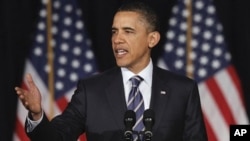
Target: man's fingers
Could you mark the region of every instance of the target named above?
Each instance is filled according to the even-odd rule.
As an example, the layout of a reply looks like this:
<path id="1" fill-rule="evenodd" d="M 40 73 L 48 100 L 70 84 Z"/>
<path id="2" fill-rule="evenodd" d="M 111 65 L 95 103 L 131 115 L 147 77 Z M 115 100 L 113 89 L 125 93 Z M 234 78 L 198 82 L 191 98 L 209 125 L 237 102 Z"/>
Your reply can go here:
<path id="1" fill-rule="evenodd" d="M 34 86 L 34 84 L 31 74 L 27 74 L 26 77 L 27 83 L 28 81 L 29 86 Z"/>
<path id="2" fill-rule="evenodd" d="M 23 89 L 18 87 L 15 87 L 15 90 L 18 96 L 25 95 L 26 90 Z"/>

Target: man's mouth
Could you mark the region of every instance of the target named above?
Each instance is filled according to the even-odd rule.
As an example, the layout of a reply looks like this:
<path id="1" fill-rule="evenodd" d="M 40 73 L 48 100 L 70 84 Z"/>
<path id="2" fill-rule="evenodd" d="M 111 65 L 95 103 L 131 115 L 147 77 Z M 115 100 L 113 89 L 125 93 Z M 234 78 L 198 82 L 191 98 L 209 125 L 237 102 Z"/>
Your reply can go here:
<path id="1" fill-rule="evenodd" d="M 127 53 L 128 51 L 123 49 L 119 49 L 115 51 L 117 55 L 123 55 Z"/>

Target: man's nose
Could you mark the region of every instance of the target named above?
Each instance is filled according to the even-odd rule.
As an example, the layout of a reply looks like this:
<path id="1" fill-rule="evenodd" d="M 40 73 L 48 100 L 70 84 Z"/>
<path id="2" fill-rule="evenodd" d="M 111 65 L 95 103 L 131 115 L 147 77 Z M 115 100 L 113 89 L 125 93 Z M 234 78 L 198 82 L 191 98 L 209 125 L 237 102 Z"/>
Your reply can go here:
<path id="1" fill-rule="evenodd" d="M 123 41 L 123 37 L 122 36 L 119 32 L 113 35 L 113 42 L 116 43 L 121 43 Z"/>

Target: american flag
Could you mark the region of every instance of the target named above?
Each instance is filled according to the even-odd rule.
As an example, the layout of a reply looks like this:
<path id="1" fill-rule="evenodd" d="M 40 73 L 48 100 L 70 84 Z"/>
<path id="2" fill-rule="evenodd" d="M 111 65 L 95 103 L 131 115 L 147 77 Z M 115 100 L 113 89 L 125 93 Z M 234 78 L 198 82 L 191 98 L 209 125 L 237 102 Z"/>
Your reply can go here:
<path id="1" fill-rule="evenodd" d="M 209 141 L 229 141 L 229 125 L 234 124 L 249 124 L 248 118 L 246 113 L 242 91 L 240 82 L 234 67 L 231 63 L 231 57 L 229 51 L 228 51 L 226 42 L 223 36 L 223 28 L 216 15 L 216 11 L 212 0 L 178 0 L 176 5 L 172 8 L 172 15 L 169 20 L 169 28 L 165 35 L 166 40 L 162 57 L 159 59 L 158 64 L 161 67 L 183 75 L 191 74 L 190 76 L 197 81 L 200 93 L 201 103 Z M 192 14 L 187 6 L 190 1 Z M 187 31 L 191 31 L 191 36 L 187 36 Z M 190 43 L 190 51 L 187 47 L 187 43 Z M 188 23 L 188 17 L 190 17 L 192 22 Z"/>
<path id="2" fill-rule="evenodd" d="M 34 38 L 34 42 L 26 62 L 24 74 L 31 73 L 35 82 L 40 90 L 42 97 L 42 105 L 45 113 L 51 117 L 58 115 L 66 107 L 67 103 L 71 98 L 77 82 L 80 78 L 84 78 L 97 73 L 97 68 L 94 54 L 91 48 L 91 42 L 87 35 L 84 23 L 82 19 L 82 13 L 75 0 L 51 0 L 51 10 L 49 14 L 45 7 L 49 5 L 48 0 L 41 0 L 41 8 L 39 14 L 39 19 L 37 25 L 37 30 Z M 27 115 L 27 111 L 19 100 L 17 110 L 16 127 L 14 132 L 13 139 L 15 141 L 29 141 L 25 133 L 24 124 Z M 48 28 L 47 19 L 50 15 L 52 22 L 50 31 L 52 36 L 51 41 L 52 52 L 48 50 L 47 44 L 49 39 L 47 29 Z M 53 82 L 54 95 L 49 89 L 49 73 L 53 72 Z M 48 62 L 48 56 L 53 53 L 53 66 L 52 68 Z M 80 136 L 78 140 L 85 141 L 85 136 Z M 23 81 L 22 85 L 23 89 L 27 86 L 25 81 Z M 53 102 L 52 103 L 49 95 L 53 95 Z"/>

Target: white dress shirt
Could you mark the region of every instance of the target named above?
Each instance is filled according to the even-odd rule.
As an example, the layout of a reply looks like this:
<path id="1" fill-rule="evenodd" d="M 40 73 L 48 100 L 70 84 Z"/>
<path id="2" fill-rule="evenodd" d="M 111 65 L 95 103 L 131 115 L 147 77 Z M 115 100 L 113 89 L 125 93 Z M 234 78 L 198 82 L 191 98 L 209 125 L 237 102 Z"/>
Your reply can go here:
<path id="1" fill-rule="evenodd" d="M 123 80 L 124 87 L 125 93 L 125 98 L 127 103 L 129 95 L 129 94 L 132 87 L 130 86 L 132 85 L 129 79 L 134 76 L 137 75 L 138 75 L 143 78 L 143 81 L 140 83 L 139 88 L 140 91 L 143 97 L 144 103 L 144 108 L 147 109 L 149 108 L 150 104 L 151 95 L 152 79 L 153 67 L 152 60 L 150 60 L 150 61 L 146 68 L 145 68 L 140 72 L 137 74 L 135 74 L 126 68 L 122 67 L 121 69 Z"/>

